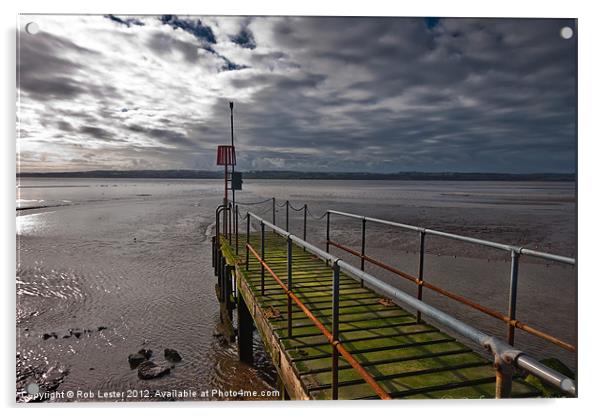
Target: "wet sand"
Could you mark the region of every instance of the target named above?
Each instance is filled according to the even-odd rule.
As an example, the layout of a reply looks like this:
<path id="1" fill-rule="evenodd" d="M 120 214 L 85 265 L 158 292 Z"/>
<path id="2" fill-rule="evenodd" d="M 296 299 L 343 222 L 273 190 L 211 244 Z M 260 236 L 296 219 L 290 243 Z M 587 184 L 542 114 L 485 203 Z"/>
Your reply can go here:
<path id="1" fill-rule="evenodd" d="M 63 206 L 18 211 L 17 216 L 17 390 L 22 389 L 33 380 L 55 382 L 57 392 L 78 389 L 106 390 L 143 389 L 151 390 L 194 389 L 270 390 L 276 386 L 275 373 L 256 338 L 255 369 L 238 362 L 235 346 L 224 346 L 214 334 L 219 320 L 211 263 L 210 242 L 215 206 L 221 201 L 221 181 L 69 180 L 27 180 L 29 188 L 21 188 L 19 198 L 51 204 L 62 200 Z M 248 181 L 237 200 L 255 201 L 275 195 L 280 201 L 289 198 L 297 206 L 307 203 L 315 216 L 330 208 L 419 225 L 571 256 L 575 251 L 575 209 L 572 184 L 500 183 L 457 183 L 309 181 Z M 509 265 L 502 253 L 469 245 L 428 240 L 425 278 L 473 299 L 485 299 L 487 305 L 505 312 L 507 305 Z M 571 268 L 526 260 L 519 271 L 518 318 L 573 343 L 576 338 L 576 272 Z M 369 226 L 367 252 L 413 274 L 417 266 L 417 236 Z M 141 381 L 127 363 L 127 356 L 141 348 L 151 348 L 161 359 L 163 348 L 176 348 L 184 358 L 167 376 L 156 380 Z M 506 332 L 502 323 L 426 291 L 424 299 L 451 313 L 465 317 L 477 327 L 501 336 Z M 517 332 L 517 345 L 541 357 L 556 356 L 574 367 L 574 356 Z M 333 222 L 333 238 L 358 248 L 360 223 L 339 219 Z M 311 242 L 324 246 L 324 221 L 309 219 L 308 230 Z M 414 293 L 416 288 L 380 271 L 376 274 Z M 291 231 L 301 234 L 301 216 L 291 211 Z M 271 205 L 252 206 L 253 211 L 271 216 Z M 280 208 L 277 221 L 282 225 L 285 213 Z M 55 332 L 58 338 L 43 339 L 43 335 Z M 69 332 L 83 332 L 78 339 Z"/>

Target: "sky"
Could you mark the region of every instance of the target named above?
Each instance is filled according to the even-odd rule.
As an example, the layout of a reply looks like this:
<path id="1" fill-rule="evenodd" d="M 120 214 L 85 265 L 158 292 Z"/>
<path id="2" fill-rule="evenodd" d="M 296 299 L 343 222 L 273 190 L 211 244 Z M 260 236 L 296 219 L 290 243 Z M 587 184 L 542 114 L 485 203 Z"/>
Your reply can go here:
<path id="1" fill-rule="evenodd" d="M 234 123 L 238 170 L 281 170 L 359 172 L 441 171 L 531 173 L 576 171 L 576 63 L 577 43 L 574 19 L 516 19 L 285 17 L 139 16 L 31 16 L 21 15 L 18 35 L 17 78 L 17 167 L 22 172 L 161 169 L 216 170 L 216 145 L 230 143 L 230 101 L 234 101 Z M 35 22 L 40 30 L 34 35 L 23 30 L 28 22 Z M 575 35 L 568 39 L 560 35 L 563 28 L 571 27 Z"/>

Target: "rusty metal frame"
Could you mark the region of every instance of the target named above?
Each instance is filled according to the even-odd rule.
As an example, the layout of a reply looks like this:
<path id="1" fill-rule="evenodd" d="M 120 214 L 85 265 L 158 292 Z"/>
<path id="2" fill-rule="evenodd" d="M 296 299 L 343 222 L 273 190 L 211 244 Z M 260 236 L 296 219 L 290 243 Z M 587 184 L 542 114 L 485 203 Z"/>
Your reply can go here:
<path id="1" fill-rule="evenodd" d="M 515 327 L 530 334 L 552 343 L 571 352 L 576 352 L 575 346 L 552 335 L 537 329 L 517 319 L 516 314 L 519 258 L 522 254 L 570 265 L 575 265 L 575 259 L 504 244 L 413 226 L 405 224 L 338 211 L 328 210 L 328 214 L 326 247 L 334 246 L 361 259 L 361 269 L 364 270 L 364 262 L 367 261 L 381 268 L 415 283 L 418 287 L 417 298 L 422 300 L 422 287 L 427 288 L 506 323 L 507 327 L 507 335 L 506 340 L 510 345 L 514 345 Z M 476 244 L 502 250 L 509 251 L 511 256 L 510 285 L 508 303 L 508 313 L 504 314 L 484 306 L 465 297 L 424 281 L 425 235 L 432 235 Z M 420 232 L 419 269 L 418 278 L 366 255 L 365 250 L 366 237 L 365 232 L 365 222 L 371 222 L 412 231 Z M 336 242 L 330 239 L 331 215 L 337 215 L 350 218 L 360 219 L 362 223 L 362 248 L 361 252 Z M 416 316 L 420 320 L 420 311 Z"/>
<path id="2" fill-rule="evenodd" d="M 261 222 L 262 228 L 268 227 L 276 233 L 287 239 L 323 260 L 331 269 L 343 271 L 349 276 L 359 281 L 365 281 L 370 284 L 372 289 L 396 301 L 408 305 L 438 323 L 479 344 L 493 355 L 496 374 L 496 398 L 510 397 L 511 387 L 511 378 L 515 367 L 521 369 L 550 385 L 571 396 L 576 396 L 576 386 L 573 380 L 540 363 L 526 353 L 499 339 L 483 332 L 412 296 L 400 289 L 394 287 L 346 262 L 341 259 L 266 221 L 258 215 L 248 212 L 249 218 L 252 217 Z M 312 322 L 325 335 L 327 339 L 360 375 L 378 392 L 380 386 L 371 376 L 344 348 L 340 342 L 334 338 L 332 333 L 327 329 L 280 279 L 265 262 L 264 256 L 259 256 L 249 243 L 247 247 L 260 262 L 262 270 L 268 270 L 268 272 Z M 333 304 L 335 300 L 336 286 L 333 284 Z M 383 398 L 390 398 L 389 394 L 385 393 Z M 427 230 L 414 227 L 418 231 Z M 333 283 L 336 279 L 333 273 Z"/>
<path id="3" fill-rule="evenodd" d="M 482 305 L 467 298 L 427 282 L 420 278 L 411 275 L 366 255 L 362 256 L 361 253 L 334 241 L 330 241 L 329 244 L 353 255 L 362 258 L 366 261 L 416 284 L 420 288 L 416 298 L 422 300 L 422 293 L 421 288 L 427 288 L 456 301 L 504 322 L 513 328 L 518 328 L 533 335 L 553 343 L 571 352 L 575 352 L 576 348 L 572 345 L 544 332 L 534 328 L 518 320 L 510 318 L 502 313 Z"/>
<path id="4" fill-rule="evenodd" d="M 281 280 L 265 261 L 264 255 L 259 255 L 250 243 L 247 243 L 246 247 L 260 263 L 262 269 L 267 271 L 284 291 L 289 299 L 294 302 L 309 319 L 322 333 L 332 346 L 332 397 L 334 400 L 338 399 L 338 373 L 339 371 L 338 360 L 339 353 L 343 357 L 374 390 L 381 399 L 388 400 L 392 398 L 347 350 L 339 340 L 338 319 L 339 310 L 338 305 L 338 296 L 339 268 L 336 262 L 331 266 L 333 273 L 333 317 L 332 321 L 333 329 L 331 333 L 295 294 L 291 288 Z M 292 275 L 292 262 L 289 251 L 289 258 L 290 262 L 289 275 Z M 290 334 L 292 322 L 290 319 L 291 315 L 289 306 L 289 334 Z M 289 232 L 289 237 L 287 238 L 288 244 L 292 244 Z M 262 230 L 265 225 L 263 220 L 261 220 Z"/>

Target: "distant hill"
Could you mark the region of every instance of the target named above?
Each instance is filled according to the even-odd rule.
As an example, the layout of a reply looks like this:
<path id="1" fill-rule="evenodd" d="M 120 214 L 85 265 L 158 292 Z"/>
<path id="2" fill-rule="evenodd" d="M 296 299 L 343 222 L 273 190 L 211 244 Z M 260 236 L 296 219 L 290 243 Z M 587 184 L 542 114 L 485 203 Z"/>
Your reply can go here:
<path id="1" fill-rule="evenodd" d="M 465 181 L 574 181 L 577 175 L 570 173 L 535 173 L 523 174 L 501 173 L 467 172 L 408 172 L 386 173 L 354 172 L 311 172 L 289 171 L 243 171 L 243 179 L 305 179 L 338 180 L 442 180 Z M 223 171 L 176 170 L 96 170 L 94 171 L 68 172 L 19 172 L 16 177 L 44 177 L 67 178 L 152 178 L 175 179 L 223 179 Z"/>

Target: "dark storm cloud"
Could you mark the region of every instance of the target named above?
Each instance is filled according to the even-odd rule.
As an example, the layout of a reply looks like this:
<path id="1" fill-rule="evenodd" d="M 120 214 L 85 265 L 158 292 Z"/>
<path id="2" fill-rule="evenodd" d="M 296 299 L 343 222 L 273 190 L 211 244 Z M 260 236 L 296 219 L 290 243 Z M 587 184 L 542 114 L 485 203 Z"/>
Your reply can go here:
<path id="1" fill-rule="evenodd" d="M 74 127 L 68 122 L 64 121 L 58 121 L 56 124 L 59 129 L 64 132 L 71 132 L 75 131 Z"/>
<path id="2" fill-rule="evenodd" d="M 148 41 L 148 45 L 153 51 L 159 55 L 163 55 L 167 53 L 171 53 L 176 50 L 182 53 L 186 60 L 192 63 L 198 60 L 198 46 L 177 39 L 164 33 L 159 32 L 152 35 Z"/>
<path id="3" fill-rule="evenodd" d="M 155 139 L 163 145 L 173 146 L 177 146 L 181 148 L 187 148 L 194 147 L 195 143 L 184 134 L 176 131 L 160 128 L 150 128 L 137 125 L 128 125 L 127 128 L 130 132 L 141 133 L 147 137 Z"/>
<path id="4" fill-rule="evenodd" d="M 274 26 L 275 40 L 284 47 L 306 51 L 297 56 L 302 62 L 323 63 L 324 79 L 306 72 L 298 78 L 289 77 L 286 82 L 268 74 L 232 81 L 236 87 L 265 83 L 266 87 L 253 98 L 263 106 L 257 113 L 254 107 L 241 110 L 250 113 L 242 120 L 254 126 L 247 133 L 251 144 L 268 148 L 282 148 L 282 156 L 292 163 L 299 155 L 286 156 L 286 147 L 296 146 L 326 151 L 349 150 L 350 154 L 337 157 L 336 168 L 361 169 L 362 164 L 384 170 L 572 171 L 575 167 L 575 43 L 560 38 L 559 29 L 573 22 L 568 20 L 442 19 L 426 23 L 421 19 L 365 19 L 325 18 L 321 19 L 287 19 Z M 371 75 L 357 82 L 349 76 L 350 83 L 339 88 L 328 89 L 327 84 L 357 69 L 363 69 Z M 307 94 L 313 89 L 324 93 Z"/>
<path id="5" fill-rule="evenodd" d="M 86 88 L 77 81 L 70 77 L 82 67 L 81 63 L 62 57 L 65 56 L 56 52 L 71 52 L 86 57 L 94 56 L 96 52 L 80 46 L 69 40 L 45 32 L 43 36 L 21 36 L 22 40 L 19 46 L 19 53 L 17 61 L 18 87 L 34 95 L 37 99 L 46 100 L 74 97 L 86 91 Z"/>
<path id="6" fill-rule="evenodd" d="M 213 169 L 215 146 L 229 141 L 229 100 L 235 101 L 235 135 L 240 169 L 274 169 L 380 171 L 501 171 L 512 172 L 571 171 L 575 170 L 576 39 L 561 39 L 560 28 L 575 25 L 573 20 L 549 19 L 352 18 L 198 18 L 165 16 L 141 20 L 143 27 L 102 18 L 114 33 L 115 44 L 96 50 L 84 39 L 77 39 L 77 44 L 57 35 L 28 37 L 21 47 L 21 88 L 33 102 L 44 103 L 44 108 L 36 110 L 39 125 L 65 138 L 71 151 L 81 136 L 107 142 L 107 150 L 94 159 L 80 155 L 71 158 L 91 160 L 89 166 L 114 162 L 116 166 Z M 83 111 L 79 106 L 94 97 L 94 108 Z M 35 136 L 35 129 L 26 129 L 28 141 Z M 69 106 L 54 105 L 61 100 L 69 101 Z"/>
<path id="7" fill-rule="evenodd" d="M 106 141 L 115 141 L 120 139 L 115 138 L 114 135 L 107 130 L 103 128 L 95 126 L 83 125 L 78 131 L 83 134 L 91 137 L 95 139 Z"/>
<path id="8" fill-rule="evenodd" d="M 51 100 L 57 98 L 70 98 L 86 92 L 86 89 L 70 78 L 61 76 L 52 76 L 52 77 L 41 74 L 40 75 L 30 76 L 21 79 L 21 88 L 35 95 L 39 98 L 45 100 Z"/>

